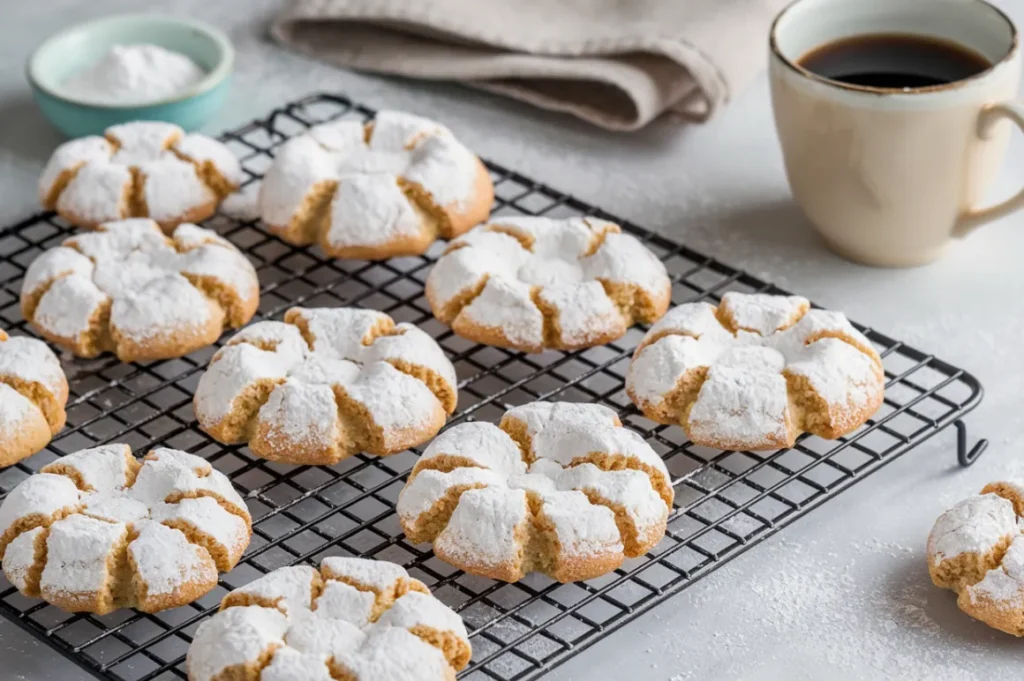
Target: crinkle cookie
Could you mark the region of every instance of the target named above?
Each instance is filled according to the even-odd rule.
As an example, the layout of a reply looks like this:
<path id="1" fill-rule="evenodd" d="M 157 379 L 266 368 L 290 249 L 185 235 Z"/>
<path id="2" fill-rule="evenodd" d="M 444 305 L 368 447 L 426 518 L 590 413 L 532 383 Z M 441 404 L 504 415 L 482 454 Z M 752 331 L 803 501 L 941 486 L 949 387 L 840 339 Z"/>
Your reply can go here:
<path id="1" fill-rule="evenodd" d="M 41 203 L 75 225 L 91 229 L 102 223 L 132 217 L 149 217 L 169 232 L 180 223 L 201 221 L 212 215 L 221 199 L 236 190 L 245 177 L 237 159 L 225 145 L 201 134 L 185 132 L 174 124 L 155 121 L 137 121 L 112 126 L 105 131 L 105 137 L 89 136 L 68 141 L 55 150 L 41 176 L 38 188 Z"/>
<path id="2" fill-rule="evenodd" d="M 327 557 L 322 560 L 319 570 L 308 566 L 282 567 L 224 597 L 219 612 L 199 626 L 187 655 L 188 681 L 454 681 L 456 671 L 463 669 L 471 658 L 471 649 L 464 623 L 457 614 L 431 595 L 427 587 L 394 563 L 359 558 Z"/>
<path id="3" fill-rule="evenodd" d="M 41 450 L 63 428 L 66 418 L 65 406 L 68 398 L 68 384 L 58 359 L 44 342 L 29 337 L 10 337 L 0 329 L 0 467 L 9 466 Z"/>
<path id="4" fill-rule="evenodd" d="M 416 464 L 396 506 L 405 535 L 414 543 L 432 542 L 435 555 L 466 572 L 511 582 L 517 581 L 532 571 L 543 572 L 561 583 L 591 579 L 618 568 L 625 558 L 643 555 L 662 539 L 675 495 L 664 462 L 638 434 L 623 427 L 613 411 L 600 405 L 536 402 L 508 410 L 498 426 L 481 422 L 463 423 L 444 432 L 433 441 Z"/>
<path id="5" fill-rule="evenodd" d="M 99 225 L 97 231 L 79 234 L 40 255 L 30 266 L 22 283 L 21 304 L 23 316 L 47 339 L 82 357 L 94 357 L 105 351 L 114 352 L 121 361 L 143 361 L 179 357 L 215 342 L 225 328 L 238 328 L 250 320 L 259 304 L 259 285 L 253 265 L 234 246 L 211 231 L 186 223 L 178 226 L 166 237 L 153 220 L 131 219 Z"/>
<path id="6" fill-rule="evenodd" d="M 5 577 L 26 596 L 42 599 L 66 611 L 105 614 L 119 608 L 134 608 L 148 613 L 181 606 L 205 595 L 216 586 L 219 572 L 231 571 L 248 545 L 251 534 L 251 519 L 245 504 L 226 477 L 197 456 L 165 448 L 154 449 L 141 461 L 134 458 L 128 445 L 113 444 L 84 450 L 60 458 L 18 485 L 0 505 L 0 556 Z"/>
<path id="7" fill-rule="evenodd" d="M 962 611 L 992 627 L 1019 637 L 1024 636 L 1024 541 L 1022 519 L 1024 512 L 1024 485 L 1012 482 L 996 482 L 988 485 L 977 495 L 961 501 L 940 516 L 929 535 L 927 547 L 928 569 L 934 585 L 957 592 L 957 603 Z"/>
<path id="8" fill-rule="evenodd" d="M 882 404 L 885 380 L 881 359 L 867 338 L 857 331 L 840 312 L 811 309 L 803 297 L 729 292 L 717 307 L 705 302 L 683 304 L 671 310 L 647 332 L 633 356 L 626 379 L 627 394 L 648 418 L 663 424 L 680 424 L 695 444 L 728 450 L 764 450 L 792 446 L 800 433 L 806 431 L 827 439 L 837 438 L 861 426 Z"/>
<path id="9" fill-rule="evenodd" d="M 353 308 L 313 309 L 292 307 L 281 321 L 266 321 L 253 324 L 235 335 L 212 359 L 197 388 L 194 403 L 200 426 L 220 443 L 247 443 L 256 455 L 270 460 L 293 464 L 330 465 L 361 451 L 379 455 L 395 454 L 432 438 L 456 407 L 457 391 L 455 369 L 432 337 L 409 323 L 396 324 L 384 313 Z"/>
<path id="10" fill-rule="evenodd" d="M 534 217 L 500 217 L 453 241 L 428 275 L 426 293 L 434 315 L 462 337 L 485 344 L 531 352 L 547 349 L 573 350 L 604 344 L 621 337 L 633 323 L 652 323 L 664 314 L 670 302 L 671 284 L 662 262 L 634 236 L 622 233 L 618 225 L 591 217 L 558 220 Z"/>
<path id="11" fill-rule="evenodd" d="M 422 254 L 438 238 L 453 239 L 486 218 L 493 202 L 493 187 L 488 172 L 479 159 L 439 123 L 406 113 L 382 110 L 370 123 L 346 120 L 317 125 L 303 135 L 291 139 L 277 151 L 260 189 L 261 216 L 271 231 L 293 245 L 319 244 L 330 257 L 378 260 L 396 256 Z"/>

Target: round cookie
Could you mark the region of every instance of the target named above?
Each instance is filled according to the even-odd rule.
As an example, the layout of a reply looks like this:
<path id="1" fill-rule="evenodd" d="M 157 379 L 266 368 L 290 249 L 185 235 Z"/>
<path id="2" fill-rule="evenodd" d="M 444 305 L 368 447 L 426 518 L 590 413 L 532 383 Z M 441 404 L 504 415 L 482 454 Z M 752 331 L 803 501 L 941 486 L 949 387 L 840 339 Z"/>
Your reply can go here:
<path id="1" fill-rule="evenodd" d="M 26 596 L 40 598 L 66 611 L 105 614 L 122 607 L 151 612 L 182 606 L 208 593 L 216 586 L 219 572 L 231 571 L 248 545 L 251 534 L 251 519 L 245 504 L 226 477 L 197 456 L 165 448 L 154 449 L 141 461 L 134 458 L 128 445 L 113 444 L 84 450 L 59 458 L 19 484 L 0 505 L 0 556 L 5 577 Z"/>
<path id="2" fill-rule="evenodd" d="M 369 124 L 346 119 L 315 126 L 303 135 L 291 139 L 275 152 L 275 158 L 260 188 L 260 211 L 268 229 L 290 244 L 301 245 L 319 244 L 330 257 L 378 260 L 398 256 L 423 254 L 437 238 L 453 239 L 486 218 L 493 202 L 493 187 L 488 172 L 479 159 L 439 123 L 406 113 L 382 110 Z"/>
<path id="3" fill-rule="evenodd" d="M 626 379 L 626 392 L 647 418 L 663 424 L 680 424 L 695 444 L 727 450 L 765 450 L 792 446 L 802 431 L 832 440 L 860 427 L 882 404 L 885 379 L 881 359 L 871 344 L 841 313 L 812 309 L 803 297 L 729 292 L 724 295 L 718 308 L 706 302 L 686 303 L 671 310 L 648 331 L 633 355 Z"/>
<path id="4" fill-rule="evenodd" d="M 957 592 L 957 605 L 968 615 L 994 628 L 1019 637 L 1024 636 L 1024 537 L 1021 524 L 1024 511 L 1024 487 L 1015 482 L 996 482 L 986 486 L 981 492 L 958 503 L 939 517 L 928 538 L 927 553 L 929 573 L 935 585 Z"/>
<path id="5" fill-rule="evenodd" d="M 65 406 L 68 398 L 68 384 L 58 359 L 44 342 L 29 337 L 10 337 L 0 329 L 0 467 L 9 466 L 43 449 L 64 426 L 66 418 Z"/>
<path id="6" fill-rule="evenodd" d="M 79 234 L 40 255 L 30 266 L 22 283 L 21 306 L 23 316 L 47 339 L 82 357 L 94 357 L 105 351 L 114 352 L 121 361 L 145 361 L 178 357 L 213 343 L 226 328 L 238 328 L 250 320 L 259 304 L 259 286 L 254 267 L 234 246 L 211 231 L 187 223 L 179 225 L 166 237 L 156 223 L 147 219 L 132 219 L 98 225 L 97 231 Z"/>
<path id="7" fill-rule="evenodd" d="M 428 588 L 396 564 L 360 558 L 328 557 L 322 560 L 319 570 L 308 566 L 283 567 L 225 595 L 218 613 L 200 625 L 188 651 L 186 664 L 189 681 L 332 681 L 454 681 L 456 672 L 467 666 L 472 652 L 462 618 L 431 595 Z"/>
<path id="8" fill-rule="evenodd" d="M 536 402 L 508 410 L 498 426 L 482 422 L 459 424 L 437 437 L 415 465 L 396 507 L 405 535 L 414 543 L 432 542 L 436 556 L 467 572 L 514 583 L 532 571 L 542 572 L 562 583 L 595 578 L 619 567 L 625 558 L 643 555 L 662 539 L 675 495 L 664 462 L 640 436 L 622 426 L 614 411 L 600 405 Z"/>
<path id="9" fill-rule="evenodd" d="M 201 134 L 185 132 L 174 124 L 156 121 L 135 121 L 112 126 L 105 131 L 105 136 L 89 136 L 68 141 L 57 148 L 49 160 L 39 181 L 38 188 L 41 204 L 77 226 L 91 229 L 103 223 L 133 217 L 150 217 L 168 232 L 181 223 L 201 221 L 212 215 L 221 199 L 235 190 L 245 178 L 238 161 L 225 145 Z"/>
<path id="10" fill-rule="evenodd" d="M 197 388 L 193 404 L 201 428 L 224 444 L 247 442 L 254 454 L 273 461 L 303 465 L 330 465 L 361 451 L 383 456 L 400 452 L 431 439 L 440 429 L 457 404 L 456 372 L 440 347 L 428 334 L 408 323 L 397 324 L 384 313 L 353 308 L 314 309 L 291 308 L 282 322 L 266 321 L 253 324 L 235 335 L 212 359 Z"/>
<path id="11" fill-rule="evenodd" d="M 558 220 L 533 217 L 499 217 L 452 242 L 428 275 L 426 293 L 434 315 L 461 336 L 480 343 L 537 353 L 545 349 L 573 350 L 605 344 L 622 336 L 633 323 L 652 323 L 664 314 L 670 302 L 671 284 L 662 262 L 632 235 L 622 233 L 618 225 L 591 217 Z"/>

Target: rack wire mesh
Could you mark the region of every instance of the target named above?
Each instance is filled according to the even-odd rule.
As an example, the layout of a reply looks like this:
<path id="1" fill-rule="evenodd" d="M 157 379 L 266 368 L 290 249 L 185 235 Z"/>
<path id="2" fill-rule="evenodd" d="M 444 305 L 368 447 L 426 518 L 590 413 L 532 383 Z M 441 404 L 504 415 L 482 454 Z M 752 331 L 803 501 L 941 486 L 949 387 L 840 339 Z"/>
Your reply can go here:
<path id="1" fill-rule="evenodd" d="M 397 320 L 417 323 L 439 341 L 455 365 L 459 379 L 459 408 L 450 423 L 473 419 L 497 421 L 506 408 L 539 399 L 597 402 L 613 408 L 665 458 L 677 496 L 666 537 L 654 550 L 600 579 L 563 585 L 537 574 L 510 585 L 463 574 L 435 558 L 429 548 L 406 542 L 394 512 L 394 504 L 417 455 L 411 451 L 384 459 L 359 455 L 332 467 L 290 467 L 259 460 L 244 447 L 220 445 L 198 430 L 190 401 L 200 375 L 215 347 L 176 360 L 126 365 L 108 356 L 92 360 L 63 359 L 71 387 L 67 428 L 40 454 L 0 472 L 0 496 L 53 459 L 82 448 L 113 441 L 129 443 L 136 451 L 165 446 L 196 452 L 227 474 L 248 502 L 254 520 L 252 544 L 236 569 L 223 577 L 217 590 L 189 606 L 155 614 L 121 611 L 104 616 L 65 613 L 42 602 L 24 598 L 0 576 L 0 613 L 99 678 L 129 681 L 185 678 L 184 656 L 197 624 L 210 614 L 226 592 L 282 565 L 316 561 L 327 553 L 369 556 L 401 563 L 462 615 L 471 634 L 474 656 L 460 679 L 533 680 L 955 422 L 961 462 L 966 465 L 984 449 L 984 441 L 969 452 L 961 416 L 979 403 L 983 387 L 966 372 L 875 331 L 861 327 L 883 356 L 887 379 L 885 404 L 872 420 L 850 435 L 833 442 L 805 436 L 793 448 L 769 452 L 726 452 L 692 445 L 679 428 L 657 425 L 640 416 L 623 392 L 623 377 L 642 330 L 634 329 L 615 343 L 578 352 L 531 355 L 466 342 L 433 319 L 424 296 L 424 277 L 443 246 L 436 244 L 427 255 L 376 262 L 330 260 L 311 249 L 290 247 L 267 233 L 259 222 L 215 217 L 206 223 L 244 250 L 257 269 L 263 290 L 257 319 L 280 317 L 290 305 L 356 305 L 385 311 Z M 593 214 L 619 222 L 663 259 L 673 280 L 673 302 L 716 300 L 726 291 L 783 293 L 780 289 L 493 163 L 488 163 L 496 187 L 496 214 L 563 216 Z M 221 137 L 241 158 L 252 182 L 264 172 L 277 145 L 314 124 L 339 117 L 369 119 L 375 112 L 339 96 L 317 93 Z M 17 306 L 21 280 L 31 260 L 74 232 L 54 214 L 38 214 L 0 233 L 0 328 L 29 334 Z"/>

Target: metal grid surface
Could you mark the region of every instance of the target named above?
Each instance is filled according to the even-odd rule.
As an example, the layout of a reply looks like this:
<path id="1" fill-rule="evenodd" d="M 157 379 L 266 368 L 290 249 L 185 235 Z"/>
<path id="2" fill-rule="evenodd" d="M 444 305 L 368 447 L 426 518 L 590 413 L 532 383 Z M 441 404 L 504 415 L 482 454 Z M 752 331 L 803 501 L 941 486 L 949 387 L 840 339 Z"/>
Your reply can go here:
<path id="1" fill-rule="evenodd" d="M 635 328 L 615 343 L 578 352 L 529 355 L 465 342 L 433 319 L 424 296 L 424 280 L 442 245 L 436 244 L 426 256 L 375 262 L 326 260 L 317 250 L 290 247 L 268 234 L 258 222 L 239 222 L 219 215 L 206 223 L 244 250 L 257 269 L 263 291 L 258 318 L 280 317 L 290 305 L 356 305 L 385 311 L 397 320 L 418 323 L 442 344 L 459 376 L 459 407 L 451 424 L 474 418 L 496 422 L 507 407 L 539 399 L 597 402 L 611 406 L 665 458 L 677 494 L 667 536 L 649 555 L 628 561 L 619 571 L 588 582 L 562 585 L 537 574 L 510 585 L 464 574 L 437 560 L 427 546 L 412 545 L 403 538 L 393 506 L 417 455 L 409 452 L 386 458 L 357 456 L 333 467 L 294 467 L 262 462 L 243 447 L 219 445 L 200 431 L 194 419 L 190 396 L 215 347 L 175 360 L 126 365 L 109 356 L 91 360 L 63 359 L 71 385 L 67 428 L 41 454 L 0 472 L 0 496 L 56 457 L 99 443 L 126 442 L 138 452 L 160 445 L 196 452 L 228 475 L 248 502 L 254 521 L 252 543 L 238 567 L 224 577 L 216 590 L 190 606 L 150 615 L 124 610 L 105 616 L 70 614 L 22 596 L 0 576 L 0 612 L 98 677 L 128 681 L 185 678 L 183 659 L 195 628 L 229 591 L 276 567 L 336 554 L 366 555 L 403 564 L 463 617 L 471 634 L 474 657 L 460 679 L 535 679 L 954 422 L 960 429 L 961 458 L 965 457 L 962 416 L 981 400 L 982 386 L 968 373 L 872 330 L 864 330 L 883 356 L 888 382 L 884 407 L 866 426 L 836 442 L 806 436 L 792 449 L 759 453 L 718 451 L 690 444 L 680 428 L 657 425 L 641 417 L 624 394 L 623 380 L 630 356 L 643 331 Z M 374 113 L 339 96 L 313 95 L 223 136 L 253 179 L 265 170 L 277 145 L 312 124 L 340 117 L 367 119 Z M 664 261 L 673 279 L 673 303 L 716 298 L 727 290 L 782 292 L 771 285 L 620 220 Z M 74 232 L 53 214 L 40 214 L 0 233 L 0 328 L 28 333 L 17 306 L 21 279 L 30 261 Z M 496 213 L 560 216 L 587 214 L 616 218 L 498 165 L 489 163 L 497 194 Z"/>

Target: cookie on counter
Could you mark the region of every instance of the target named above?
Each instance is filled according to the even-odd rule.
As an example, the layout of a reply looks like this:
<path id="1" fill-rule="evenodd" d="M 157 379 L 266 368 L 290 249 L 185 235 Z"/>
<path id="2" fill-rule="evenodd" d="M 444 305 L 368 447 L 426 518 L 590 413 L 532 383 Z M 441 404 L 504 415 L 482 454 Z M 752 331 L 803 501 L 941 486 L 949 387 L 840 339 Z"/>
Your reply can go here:
<path id="1" fill-rule="evenodd" d="M 957 592 L 957 604 L 963 612 L 995 629 L 1020 637 L 1024 636 L 1024 537 L 1021 524 L 1024 513 L 1024 486 L 1016 482 L 994 482 L 982 489 L 979 495 L 971 496 L 956 504 L 938 518 L 928 538 L 927 548 L 928 570 L 934 585 Z"/>
<path id="2" fill-rule="evenodd" d="M 664 462 L 638 434 L 623 427 L 613 410 L 593 404 L 535 402 L 507 410 L 499 426 L 483 422 L 462 423 L 444 432 L 431 443 L 412 471 L 396 507 L 404 532 L 412 543 L 432 543 L 435 555 L 466 572 L 515 583 L 531 572 L 541 572 L 560 582 L 592 579 L 618 568 L 626 557 L 642 556 L 662 539 L 675 495 Z"/>
<path id="3" fill-rule="evenodd" d="M 454 239 L 487 217 L 493 202 L 493 187 L 487 168 L 445 126 L 425 118 L 396 111 L 380 111 L 371 123 L 343 119 L 319 125 L 279 147 L 262 183 L 259 200 L 262 217 L 269 230 L 293 245 L 319 244 L 330 257 L 376 260 L 424 253 L 437 238 Z"/>
<path id="4" fill-rule="evenodd" d="M 478 343 L 538 353 L 546 349 L 573 350 L 605 344 L 620 338 L 633 323 L 652 323 L 664 314 L 670 302 L 671 284 L 663 263 L 635 237 L 622 232 L 618 225 L 592 217 L 557 219 L 538 217 L 500 217 L 453 241 L 429 273 L 425 291 L 435 317 L 450 326 L 456 334 Z"/>
<path id="5" fill-rule="evenodd" d="M 104 352 L 114 352 L 121 361 L 145 361 L 179 357 L 215 342 L 226 328 L 239 328 L 250 320 L 259 304 L 259 285 L 253 265 L 233 245 L 213 232 L 187 223 L 178 225 L 168 237 L 152 219 L 130 219 L 98 225 L 96 231 L 78 234 L 40 255 L 28 268 L 21 289 L 21 313 L 43 337 L 81 357 L 94 357 Z"/>
<path id="6" fill-rule="evenodd" d="M 69 390 L 66 378 L 58 359 L 43 341 L 26 337 L 10 337 L 0 329 L 0 467 L 9 466 L 43 449 L 64 426 L 66 419 L 65 409 Z"/>
<path id="7" fill-rule="evenodd" d="M 811 308 L 803 297 L 729 292 L 723 295 L 719 307 L 706 302 L 687 303 L 674 308 L 650 328 L 634 354 L 626 378 L 626 392 L 645 416 L 661 424 L 680 424 L 694 444 L 728 450 L 768 450 L 792 446 L 799 434 L 806 431 L 827 439 L 841 437 L 862 425 L 882 404 L 885 380 L 881 359 L 869 340 L 852 326 L 842 313 Z"/>
<path id="8" fill-rule="evenodd" d="M 89 136 L 68 141 L 57 148 L 47 163 L 38 185 L 40 201 L 46 209 L 53 210 L 76 226 L 92 229 L 103 223 L 134 217 L 149 217 L 169 233 L 179 224 L 204 220 L 212 215 L 223 198 L 237 189 L 245 177 L 238 160 L 224 144 L 200 134 L 186 133 L 174 124 L 156 121 L 135 121 L 112 126 L 105 131 L 105 136 Z"/>
<path id="9" fill-rule="evenodd" d="M 305 565 L 280 568 L 224 596 L 218 613 L 200 625 L 186 656 L 188 681 L 326 681 L 334 678 L 349 681 L 454 681 L 456 672 L 467 665 L 472 654 L 467 632 L 460 616 L 434 597 L 425 585 L 396 564 L 362 558 L 325 557 L 318 569 Z"/>
<path id="10" fill-rule="evenodd" d="M 330 465 L 361 451 L 383 456 L 397 453 L 433 438 L 455 409 L 458 391 L 454 368 L 434 339 L 411 323 L 397 324 L 383 312 L 353 308 L 291 308 L 282 321 L 262 321 L 243 329 L 215 354 L 199 382 L 193 403 L 201 428 L 222 443 L 247 443 L 254 454 L 269 460 L 299 465 Z"/>
<path id="11" fill-rule="evenodd" d="M 134 608 L 148 613 L 181 606 L 202 597 L 217 585 L 218 575 L 235 567 L 251 537 L 251 519 L 245 504 L 226 477 L 197 456 L 165 448 L 155 449 L 138 461 L 127 445 L 113 444 L 79 451 L 56 460 L 16 486 L 0 505 L 0 556 L 5 577 L 25 596 L 42 599 L 66 611 L 105 614 L 119 608 Z"/>

